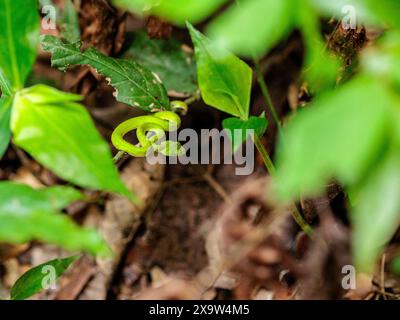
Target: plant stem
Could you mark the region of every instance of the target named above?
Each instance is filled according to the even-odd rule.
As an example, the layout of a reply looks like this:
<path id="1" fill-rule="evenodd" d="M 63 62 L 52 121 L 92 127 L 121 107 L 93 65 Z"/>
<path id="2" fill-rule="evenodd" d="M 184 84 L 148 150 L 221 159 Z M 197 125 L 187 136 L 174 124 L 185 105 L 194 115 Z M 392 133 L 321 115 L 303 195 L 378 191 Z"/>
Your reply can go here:
<path id="1" fill-rule="evenodd" d="M 261 69 L 259 61 L 257 59 L 253 59 L 256 72 L 257 80 L 260 86 L 261 90 L 271 114 L 273 119 L 277 126 L 279 134 L 280 133 L 282 132 L 282 127 L 275 107 L 273 103 L 266 83 L 262 72 Z"/>
<path id="2" fill-rule="evenodd" d="M 200 92 L 197 90 L 195 93 L 185 100 L 183 101 L 188 105 L 189 105 L 195 102 L 200 99 Z"/>
<path id="3" fill-rule="evenodd" d="M 267 151 L 262 143 L 260 139 L 256 134 L 254 137 L 254 143 L 262 158 L 266 168 L 269 173 L 272 177 L 275 175 L 276 171 L 275 167 Z M 312 228 L 304 219 L 300 213 L 297 207 L 294 203 L 291 203 L 290 206 L 291 213 L 293 218 L 300 227 L 305 233 L 311 237 L 312 237 Z"/>
<path id="4" fill-rule="evenodd" d="M 254 137 L 254 143 L 262 158 L 266 168 L 270 175 L 273 176 L 275 175 L 276 171 L 275 167 L 267 151 L 261 141 L 259 137 L 255 134 Z"/>

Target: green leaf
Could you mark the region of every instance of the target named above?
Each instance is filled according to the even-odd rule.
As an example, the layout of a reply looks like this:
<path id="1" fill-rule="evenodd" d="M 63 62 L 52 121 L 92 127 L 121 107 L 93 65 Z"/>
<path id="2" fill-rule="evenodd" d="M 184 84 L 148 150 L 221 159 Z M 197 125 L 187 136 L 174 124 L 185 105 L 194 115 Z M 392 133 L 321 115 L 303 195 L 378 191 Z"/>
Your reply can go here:
<path id="1" fill-rule="evenodd" d="M 303 76 L 305 80 L 309 83 L 312 90 L 317 94 L 322 91 L 331 88 L 335 86 L 339 75 L 340 67 L 339 59 L 327 52 L 324 47 L 323 42 L 318 40 L 314 42 L 307 41 L 306 47 L 308 48 L 305 56 Z"/>
<path id="2" fill-rule="evenodd" d="M 237 54 L 252 57 L 255 55 L 260 56 L 273 47 L 276 43 L 284 38 L 291 30 L 293 22 L 292 15 L 292 0 L 249 0 L 245 1 L 241 0 L 234 5 L 209 25 L 207 34 L 217 43 Z"/>
<path id="3" fill-rule="evenodd" d="M 11 121 L 14 143 L 29 153 L 40 163 L 53 171 L 62 178 L 83 187 L 109 191 L 127 195 L 131 195 L 119 178 L 117 170 L 113 163 L 109 148 L 97 131 L 86 109 L 81 105 L 75 102 L 79 96 L 62 92 L 43 85 L 38 85 L 19 92 L 15 98 Z"/>
<path id="4" fill-rule="evenodd" d="M 39 18 L 37 4 L 36 0 L 2 0 L 0 3 L 0 62 L 0 84 L 4 92 L 9 93 L 11 87 L 17 90 L 23 88 L 26 79 L 36 58 L 38 39 L 39 41 Z M 4 79 L 8 79 L 7 83 Z"/>
<path id="5" fill-rule="evenodd" d="M 389 81 L 400 89 L 400 33 L 397 31 L 388 31 L 375 45 L 363 51 L 361 58 L 361 63 L 363 71 L 374 77 L 379 77 L 384 82 Z"/>
<path id="6" fill-rule="evenodd" d="M 82 53 L 80 47 L 80 43 L 68 44 L 53 36 L 46 35 L 42 37 L 42 46 L 44 50 L 52 53 L 52 66 L 65 70 L 72 65 L 89 65 L 96 69 L 97 72 L 104 76 L 115 89 L 115 95 L 117 100 L 142 109 L 146 111 L 153 111 L 169 109 L 169 101 L 167 93 L 158 76 L 132 60 L 125 60 L 107 57 L 92 47 Z"/>
<path id="7" fill-rule="evenodd" d="M 1 68 L 1 65 L 0 67 L 0 88 L 2 92 L 2 95 L 11 96 L 13 95 L 13 91 L 12 86 L 9 80 L 4 73 Z"/>
<path id="8" fill-rule="evenodd" d="M 400 274 L 400 257 L 398 254 L 392 261 L 390 267 L 390 268 L 394 274 L 395 273 L 398 277 Z"/>
<path id="9" fill-rule="evenodd" d="M 77 260 L 78 256 L 74 256 L 66 258 L 62 259 L 58 259 L 52 260 L 37 266 L 29 270 L 20 277 L 15 283 L 11 289 L 10 296 L 11 300 L 24 300 L 45 289 L 44 286 L 53 284 L 45 280 L 54 275 L 53 282 L 62 275 L 68 268 L 71 264 Z"/>
<path id="10" fill-rule="evenodd" d="M 207 104 L 217 109 L 238 117 L 245 121 L 248 117 L 252 77 L 252 70 L 247 64 L 231 53 L 221 48 L 216 46 L 207 38 L 188 23 L 188 26 L 195 49 L 195 53 L 197 66 L 198 82 L 203 100 Z"/>
<path id="11" fill-rule="evenodd" d="M 80 30 L 79 23 L 78 14 L 71 0 L 68 0 L 65 2 L 65 6 L 60 18 L 61 36 L 69 42 L 75 42 L 80 41 Z"/>
<path id="12" fill-rule="evenodd" d="M 118 6 L 125 8 L 133 12 L 140 14 L 142 13 L 147 15 L 151 14 L 163 17 L 169 21 L 179 25 L 184 25 L 186 21 L 193 23 L 199 22 L 208 16 L 228 0 L 148 0 L 113 0 L 113 3 Z"/>
<path id="13" fill-rule="evenodd" d="M 285 139 L 280 141 L 277 156 L 277 184 L 281 197 L 287 200 L 317 194 L 328 180 L 336 176 L 344 185 L 354 185 L 363 177 L 370 166 L 374 162 L 386 140 L 391 122 L 389 108 L 394 102 L 387 89 L 374 79 L 359 77 L 347 83 L 339 89 L 318 98 L 306 109 L 299 112 L 285 130 Z"/>
<path id="14" fill-rule="evenodd" d="M 302 32 L 306 50 L 303 71 L 303 75 L 305 79 L 310 85 L 313 91 L 317 93 L 335 86 L 339 73 L 340 63 L 339 58 L 329 53 L 326 47 L 325 41 L 322 37 L 320 31 L 321 25 L 320 27 L 319 16 L 312 6 L 307 2 L 297 4 L 297 13 L 296 18 L 298 26 Z"/>
<path id="15" fill-rule="evenodd" d="M 183 95 L 187 96 L 194 93 L 197 89 L 197 81 L 195 60 L 193 54 L 183 51 L 179 42 L 172 38 L 167 40 L 161 39 L 150 39 L 145 32 L 138 32 L 133 34 L 133 41 L 129 49 L 125 52 L 123 57 L 127 59 L 133 59 L 143 66 L 156 73 L 161 79 L 169 93 Z"/>
<path id="16" fill-rule="evenodd" d="M 35 190 L 27 186 L 8 182 L 0 182 L 0 242 L 19 243 L 23 243 L 35 240 L 39 240 L 44 242 L 58 245 L 71 250 L 82 250 L 87 251 L 93 254 L 109 254 L 109 249 L 101 237 L 95 230 L 83 228 L 76 225 L 68 216 L 58 213 L 58 210 L 62 207 L 81 198 L 81 195 L 75 190 L 65 187 L 59 187 L 37 190 Z"/>
<path id="17" fill-rule="evenodd" d="M 27 214 L 32 210 L 54 211 L 62 209 L 71 203 L 83 199 L 82 194 L 78 191 L 70 187 L 58 186 L 37 190 L 25 185 L 13 183 L 5 181 L 6 182 L 0 182 L 0 212 L 4 212 L 8 211 L 15 206 L 15 210 L 22 214 Z"/>
<path id="18" fill-rule="evenodd" d="M 222 124 L 224 129 L 228 130 L 231 140 L 233 144 L 233 150 L 236 151 L 243 142 L 246 141 L 250 133 L 249 130 L 253 130 L 254 134 L 261 138 L 267 129 L 267 120 L 263 112 L 259 117 L 252 116 L 246 121 L 236 118 L 228 118 L 224 120 Z"/>
<path id="19" fill-rule="evenodd" d="M 0 99 L 0 158 L 2 157 L 5 151 L 6 151 L 10 141 L 11 135 L 10 123 L 11 111 L 11 107 L 13 99 L 11 97 L 3 95 Z"/>
<path id="20" fill-rule="evenodd" d="M 351 215 L 354 230 L 353 233 L 353 244 L 354 258 L 357 269 L 361 272 L 372 272 L 377 255 L 382 251 L 383 247 L 391 238 L 399 227 L 400 221 L 400 158 L 397 150 L 393 150 L 374 170 L 370 175 L 367 180 L 360 185 L 357 189 L 357 203 Z"/>
<path id="21" fill-rule="evenodd" d="M 322 12 L 326 14 L 327 17 L 332 17 L 332 15 L 336 15 L 338 17 L 343 18 L 349 13 L 342 10 L 347 6 L 353 6 L 356 14 L 357 23 L 362 23 L 380 25 L 399 28 L 400 26 L 400 22 L 398 18 L 400 14 L 400 2 L 397 0 L 383 0 L 379 1 L 373 0 L 337 0 L 333 1 L 319 0 L 313 0 L 313 4 Z"/>

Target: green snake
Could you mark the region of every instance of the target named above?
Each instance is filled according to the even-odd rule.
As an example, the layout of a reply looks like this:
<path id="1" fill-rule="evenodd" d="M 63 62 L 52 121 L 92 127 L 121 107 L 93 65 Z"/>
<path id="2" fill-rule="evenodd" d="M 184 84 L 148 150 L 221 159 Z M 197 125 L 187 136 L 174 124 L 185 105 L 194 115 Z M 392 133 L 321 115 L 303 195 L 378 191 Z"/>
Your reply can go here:
<path id="1" fill-rule="evenodd" d="M 159 140 L 165 138 L 165 132 L 175 131 L 181 126 L 181 120 L 179 116 L 176 112 L 186 113 L 188 109 L 186 103 L 179 101 L 171 101 L 171 111 L 163 111 L 157 112 L 151 115 L 139 116 L 125 121 L 118 125 L 116 129 L 112 132 L 111 140 L 115 148 L 136 157 L 144 157 L 152 146 Z M 136 146 L 123 139 L 125 135 L 132 130 L 136 130 L 137 138 L 139 142 Z M 170 142 L 168 141 L 162 145 L 168 148 Z M 150 138 L 147 134 L 148 132 L 152 132 L 153 134 Z M 180 144 L 177 148 L 181 148 Z M 169 151 L 167 151 L 168 156 Z"/>

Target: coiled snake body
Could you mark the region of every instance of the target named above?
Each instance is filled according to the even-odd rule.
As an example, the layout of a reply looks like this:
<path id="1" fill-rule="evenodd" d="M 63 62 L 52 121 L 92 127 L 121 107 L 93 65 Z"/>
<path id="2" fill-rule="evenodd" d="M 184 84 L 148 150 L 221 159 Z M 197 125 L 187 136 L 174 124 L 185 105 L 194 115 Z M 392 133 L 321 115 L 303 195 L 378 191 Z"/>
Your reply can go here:
<path id="1" fill-rule="evenodd" d="M 133 156 L 140 157 L 146 156 L 148 150 L 158 141 L 165 137 L 165 132 L 175 131 L 181 126 L 181 119 L 176 113 L 169 111 L 161 111 L 155 113 L 152 115 L 139 116 L 122 122 L 114 131 L 111 138 L 112 143 L 118 150 L 123 151 Z M 134 145 L 126 141 L 124 137 L 127 133 L 136 129 L 136 133 L 139 144 Z M 180 101 L 172 101 L 171 106 L 172 110 L 177 111 L 182 110 L 187 112 L 187 105 Z M 153 136 L 148 136 L 148 132 L 152 132 Z M 163 146 L 168 148 L 168 142 Z M 177 142 L 178 149 L 182 147 Z"/>

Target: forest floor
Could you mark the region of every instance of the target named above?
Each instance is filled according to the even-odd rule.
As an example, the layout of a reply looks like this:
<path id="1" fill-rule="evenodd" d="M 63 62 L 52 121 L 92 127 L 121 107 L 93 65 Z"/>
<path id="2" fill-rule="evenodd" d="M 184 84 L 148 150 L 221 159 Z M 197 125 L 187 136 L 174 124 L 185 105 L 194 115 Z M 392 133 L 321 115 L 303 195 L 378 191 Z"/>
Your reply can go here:
<path id="1" fill-rule="evenodd" d="M 312 240 L 297 227 L 288 211 L 265 204 L 263 189 L 268 188 L 269 180 L 261 159 L 257 158 L 255 172 L 249 176 L 239 176 L 234 173 L 235 165 L 150 165 L 142 158 L 124 157 L 118 164 L 126 185 L 139 195 L 143 205 L 134 205 L 121 197 L 86 191 L 94 201 L 74 203 L 64 212 L 83 225 L 97 227 L 116 253 L 115 261 L 96 260 L 89 256 L 82 256 L 60 280 L 57 290 L 37 294 L 36 299 L 303 299 L 387 299 L 400 297 L 400 281 L 385 268 L 400 237 L 398 233 L 382 258 L 375 277 L 358 277 L 356 290 L 347 291 L 342 288 L 342 266 L 351 265 L 350 232 L 345 197 L 340 187 L 333 182 L 324 196 L 314 199 L 303 199 L 297 206 L 316 231 Z M 64 90 L 77 92 L 85 97 L 84 101 L 104 138 L 109 142 L 112 129 L 122 121 L 138 114 L 130 107 L 116 102 L 107 83 L 88 67 L 75 68 L 64 74 L 50 67 L 49 56 L 42 52 L 35 66 L 35 77 L 48 79 Z M 298 83 L 303 53 L 302 41 L 298 34 L 293 34 L 262 61 L 262 69 L 278 113 L 282 118 L 293 109 L 308 102 L 307 90 Z M 124 30 L 131 31 L 146 25 L 145 21 L 108 14 L 107 8 L 88 8 L 89 15 L 79 17 L 85 47 L 94 45 L 106 54 L 115 55 L 122 48 Z M 66 254 L 63 250 L 47 245 L 34 243 L 27 245 L 0 245 L 0 296 L 6 296 L 10 287 L 20 275 L 31 267 Z M 36 163 L 25 153 L 12 145 L 0 163 L 0 179 L 18 181 L 36 187 L 63 183 L 49 171 Z M 197 130 L 220 128 L 222 114 L 198 101 L 190 107 L 190 112 L 183 120 L 183 126 Z M 149 35 L 164 36 L 171 32 L 186 43 L 190 43 L 187 33 L 155 21 L 146 24 Z M 254 78 L 251 113 L 258 114 L 265 110 L 265 101 Z M 276 127 L 270 118 L 269 127 L 262 142 L 273 156 L 276 142 Z"/>

